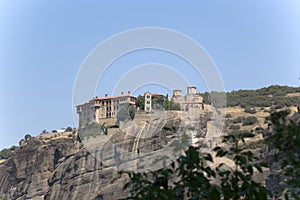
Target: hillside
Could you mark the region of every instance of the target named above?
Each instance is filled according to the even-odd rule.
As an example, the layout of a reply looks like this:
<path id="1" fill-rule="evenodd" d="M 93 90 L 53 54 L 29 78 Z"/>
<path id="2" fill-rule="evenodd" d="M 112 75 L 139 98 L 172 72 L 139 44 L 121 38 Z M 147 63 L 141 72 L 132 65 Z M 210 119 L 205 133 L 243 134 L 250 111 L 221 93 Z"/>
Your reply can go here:
<path id="1" fill-rule="evenodd" d="M 269 107 L 274 110 L 274 109 L 278 109 L 287 106 L 292 106 L 299 105 L 300 97 L 299 93 L 300 91 L 300 87 L 290 87 L 286 86 L 272 85 L 273 86 L 265 87 L 260 89 L 254 90 L 239 90 L 230 92 L 226 92 L 227 103 L 227 107 L 232 107 L 239 106 L 243 108 L 248 107 Z M 204 103 L 211 104 L 210 95 L 218 96 L 220 93 L 216 92 L 212 92 L 211 94 L 207 93 L 202 93 Z M 214 106 L 218 106 L 217 104 Z"/>
<path id="2" fill-rule="evenodd" d="M 89 137 L 101 139 L 104 135 L 93 135 L 94 133 L 87 132 L 79 137 L 76 129 L 70 132 L 42 134 L 37 137 L 26 136 L 20 141 L 20 145 L 0 151 L 0 198 L 15 199 L 116 199 L 128 195 L 122 188 L 129 177 L 118 175 L 115 167 L 107 166 L 97 160 L 90 149 L 93 145 Z M 270 113 L 285 109 L 291 110 L 290 116 L 298 112 L 297 106 L 300 105 L 300 87 L 295 88 L 284 86 L 271 86 L 256 90 L 240 90 L 227 93 L 227 107 L 215 109 L 208 105 L 205 106 L 205 113 L 202 113 L 199 121 L 191 120 L 188 115 L 182 124 L 183 117 L 178 115 L 179 111 L 170 111 L 171 115 L 165 119 L 164 125 L 160 127 L 160 119 L 146 119 L 140 118 L 135 120 L 140 127 L 125 124 L 123 129 L 116 127 L 108 128 L 107 134 L 110 142 L 129 152 L 141 153 L 146 150 L 160 150 L 174 138 L 176 131 L 183 129 L 192 135 L 196 142 L 203 141 L 208 137 L 214 141 L 217 131 L 222 131 L 215 128 L 213 115 L 218 112 L 225 118 L 224 134 L 235 130 L 247 131 L 255 133 L 255 137 L 247 141 L 247 146 L 257 153 L 265 152 L 260 148 L 264 145 L 263 135 L 269 132 L 268 128 L 271 126 Z M 113 155 L 105 154 L 106 163 L 115 162 Z M 205 103 L 211 103 L 209 93 L 202 94 Z M 160 129 L 151 133 L 151 137 L 141 137 L 154 129 Z M 155 121 L 156 128 L 149 126 L 149 120 Z M 215 91 L 212 95 L 219 95 Z M 260 181 L 266 181 L 262 177 Z"/>

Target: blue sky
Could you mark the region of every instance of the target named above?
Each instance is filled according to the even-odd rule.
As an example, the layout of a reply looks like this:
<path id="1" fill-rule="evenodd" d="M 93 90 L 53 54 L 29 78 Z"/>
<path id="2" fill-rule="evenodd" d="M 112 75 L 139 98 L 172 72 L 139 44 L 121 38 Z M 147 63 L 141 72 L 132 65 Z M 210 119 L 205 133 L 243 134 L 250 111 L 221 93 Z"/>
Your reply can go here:
<path id="1" fill-rule="evenodd" d="M 34 1 L 30 0 L 24 1 L 0 0 L 0 9 L 0 122 L 1 132 L 0 149 L 16 144 L 26 134 L 38 135 L 44 129 L 51 130 L 69 126 L 76 126 L 73 119 L 72 96 L 73 86 L 78 70 L 90 51 L 107 38 L 120 32 L 135 28 L 146 27 L 162 27 L 176 30 L 189 36 L 202 45 L 216 64 L 224 82 L 226 91 L 242 89 L 254 89 L 274 84 L 295 86 L 299 86 L 300 46 L 300 1 L 257 1 L 189 1 L 106 1 Z M 157 51 L 137 52 L 121 59 L 115 65 L 125 65 L 129 63 L 133 66 L 150 62 L 162 63 L 177 66 L 177 70 L 188 73 L 186 63 L 173 56 Z M 99 96 L 110 92 L 111 88 L 107 85 L 99 84 L 97 92 Z M 191 83 L 199 87 L 203 92 L 205 88 L 194 74 L 190 72 Z M 154 90 L 161 91 L 156 86 L 152 86 Z"/>

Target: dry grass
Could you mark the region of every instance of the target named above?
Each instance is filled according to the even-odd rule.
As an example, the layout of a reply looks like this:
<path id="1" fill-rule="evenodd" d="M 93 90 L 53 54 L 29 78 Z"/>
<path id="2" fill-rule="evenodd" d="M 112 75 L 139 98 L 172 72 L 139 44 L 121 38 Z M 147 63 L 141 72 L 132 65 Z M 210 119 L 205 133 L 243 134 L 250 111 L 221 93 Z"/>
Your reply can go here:
<path id="1" fill-rule="evenodd" d="M 300 92 L 296 92 L 294 93 L 289 93 L 285 96 L 287 97 L 291 97 L 300 96 Z"/>

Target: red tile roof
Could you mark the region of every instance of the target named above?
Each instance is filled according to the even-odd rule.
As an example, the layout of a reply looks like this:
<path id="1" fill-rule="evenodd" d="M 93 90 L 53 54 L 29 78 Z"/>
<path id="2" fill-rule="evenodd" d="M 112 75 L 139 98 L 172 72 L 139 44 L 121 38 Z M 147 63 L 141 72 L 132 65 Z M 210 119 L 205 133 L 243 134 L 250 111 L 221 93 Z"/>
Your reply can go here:
<path id="1" fill-rule="evenodd" d="M 125 97 L 131 97 L 136 98 L 136 97 L 129 95 L 121 95 L 117 96 L 110 96 L 99 98 L 98 97 L 93 99 L 97 100 L 102 100 L 115 99 Z"/>

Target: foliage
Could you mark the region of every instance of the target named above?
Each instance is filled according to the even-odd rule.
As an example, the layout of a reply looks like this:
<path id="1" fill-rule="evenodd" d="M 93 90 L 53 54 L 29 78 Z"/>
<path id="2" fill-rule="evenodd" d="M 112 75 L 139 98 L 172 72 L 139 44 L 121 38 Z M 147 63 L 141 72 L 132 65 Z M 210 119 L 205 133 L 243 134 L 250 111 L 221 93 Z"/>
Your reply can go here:
<path id="1" fill-rule="evenodd" d="M 216 157 L 222 157 L 226 156 L 234 162 L 234 168 L 229 167 L 224 163 L 219 164 L 216 169 L 221 181 L 221 189 L 224 199 L 232 199 L 236 200 L 241 199 L 267 199 L 269 193 L 267 189 L 262 185 L 258 183 L 253 180 L 254 170 L 255 169 L 262 173 L 263 167 L 267 167 L 266 163 L 262 163 L 258 162 L 258 158 L 249 150 L 242 148 L 239 144 L 241 141 L 245 145 L 245 138 L 255 137 L 252 133 L 243 131 L 234 131 L 223 138 L 223 142 L 229 144 L 228 148 L 220 147 L 216 147 L 214 150 L 217 152 Z"/>
<path id="2" fill-rule="evenodd" d="M 8 195 L 5 194 L 5 195 L 0 196 L 0 200 L 8 200 Z"/>
<path id="3" fill-rule="evenodd" d="M 116 119 L 117 117 L 117 122 L 115 123 L 119 124 L 122 121 L 132 120 L 134 118 L 135 114 L 135 108 L 133 106 L 129 105 L 122 105 L 118 111 L 117 114 Z"/>
<path id="4" fill-rule="evenodd" d="M 248 132 L 235 131 L 224 137 L 223 142 L 227 144 L 225 147 L 216 147 L 214 150 L 217 157 L 227 157 L 235 166 L 229 166 L 225 163 L 221 163 L 215 168 L 212 167 L 214 162 L 211 154 L 201 152 L 199 148 L 190 146 L 177 160 L 177 163 L 172 163 L 169 167 L 152 172 L 146 173 L 122 172 L 128 174 L 129 180 L 123 188 L 130 191 L 130 195 L 127 199 L 179 199 L 241 199 L 267 199 L 270 194 L 266 188 L 259 183 L 255 182 L 252 178 L 255 169 L 262 173 L 263 167 L 267 167 L 265 163 L 259 163 L 254 155 L 251 151 L 243 149 L 239 146 L 240 142 L 245 143 L 245 138 L 255 136 Z"/>
<path id="5" fill-rule="evenodd" d="M 23 139 L 22 138 L 19 142 L 20 147 L 25 140 Z"/>
<path id="6" fill-rule="evenodd" d="M 138 107 L 142 110 L 144 110 L 145 103 L 145 99 L 144 96 L 140 95 L 137 97 L 136 103 L 136 107 Z"/>
<path id="7" fill-rule="evenodd" d="M 250 108 L 246 107 L 245 109 L 244 107 L 244 112 L 246 113 L 255 114 L 256 112 L 255 108 Z"/>
<path id="8" fill-rule="evenodd" d="M 231 118 L 233 116 L 231 114 L 227 113 L 225 116 L 225 118 Z"/>
<path id="9" fill-rule="evenodd" d="M 239 116 L 238 117 L 232 120 L 233 125 L 234 124 L 240 123 L 245 119 L 243 118 L 245 117 Z"/>
<path id="10" fill-rule="evenodd" d="M 241 90 L 229 92 L 226 93 L 227 107 L 240 106 L 244 108 L 249 107 L 269 107 L 274 106 L 279 108 L 280 107 L 298 105 L 300 98 L 299 96 L 285 96 L 289 93 L 300 92 L 300 87 L 293 87 L 273 85 L 272 86 L 266 87 L 260 89 L 254 90 Z M 217 96 L 218 95 L 220 96 L 225 95 L 221 92 L 212 92 L 210 93 L 206 92 L 202 94 L 204 103 L 211 104 L 211 95 Z M 216 103 L 215 106 L 219 106 Z"/>
<path id="11" fill-rule="evenodd" d="M 130 179 L 128 183 L 125 184 L 124 189 L 130 189 L 130 197 L 125 199 L 151 199 L 155 198 L 160 199 L 183 199 L 185 196 L 191 199 L 197 199 L 201 198 L 210 199 L 217 199 L 221 196 L 217 186 L 210 183 L 212 177 L 216 175 L 211 167 L 206 164 L 212 162 L 212 157 L 208 154 L 199 154 L 199 149 L 194 147 L 189 147 L 189 149 L 185 151 L 185 155 L 181 156 L 178 159 L 179 166 L 175 168 L 175 163 L 171 163 L 171 167 L 148 173 L 120 172 L 128 174 Z M 172 186 L 168 185 L 169 180 L 175 173 L 179 179 L 179 181 L 174 181 Z M 150 176 L 154 181 L 149 180 Z"/>
<path id="12" fill-rule="evenodd" d="M 168 96 L 168 95 L 165 96 L 163 95 L 155 97 L 152 98 L 152 105 L 153 109 L 158 108 L 160 109 L 163 108 L 166 110 L 181 110 L 180 105 L 179 103 L 176 103 L 172 101 L 169 101 Z M 144 96 L 139 95 L 137 98 L 136 105 L 136 107 L 138 107 L 142 110 L 144 110 L 145 99 Z"/>
<path id="13" fill-rule="evenodd" d="M 229 126 L 229 129 L 234 130 L 239 130 L 240 129 L 240 125 L 235 125 L 233 124 Z"/>
<path id="14" fill-rule="evenodd" d="M 245 117 L 242 124 L 243 126 L 255 124 L 257 122 L 257 118 L 254 116 L 247 116 L 249 117 Z"/>
<path id="15" fill-rule="evenodd" d="M 130 105 L 128 109 L 131 121 L 132 120 L 134 119 L 136 110 L 134 106 Z"/>
<path id="16" fill-rule="evenodd" d="M 156 106 L 160 107 L 164 107 L 165 102 L 167 101 L 166 97 L 162 95 L 163 96 L 152 97 L 152 107 L 156 105 Z"/>
<path id="17" fill-rule="evenodd" d="M 300 181 L 300 125 L 293 120 L 288 117 L 290 111 L 285 110 L 275 113 L 271 114 L 271 120 L 273 124 L 273 133 L 268 137 L 267 142 L 271 152 L 272 150 L 273 154 L 271 162 L 279 165 L 282 170 L 282 173 L 285 177 L 284 182 L 288 187 L 284 187 L 288 189 L 286 195 L 288 199 L 288 193 L 296 199 L 300 199 L 296 194 L 297 191 L 299 195 Z"/>
<path id="18" fill-rule="evenodd" d="M 167 98 L 166 103 L 165 101 L 163 105 L 166 111 L 167 110 L 181 110 L 180 104 L 178 103 L 176 103 L 172 101 L 169 101 Z"/>
<path id="19" fill-rule="evenodd" d="M 0 151 L 0 159 L 8 159 L 12 157 L 13 153 L 11 149 L 10 148 L 6 148 Z"/>
<path id="20" fill-rule="evenodd" d="M 90 124 L 86 127 L 78 129 L 78 138 L 76 138 L 80 141 L 86 139 L 88 139 L 92 137 L 95 138 L 97 136 L 103 135 L 103 134 L 107 135 L 107 126 L 106 128 L 105 123 L 101 124 L 95 123 L 95 122 Z"/>
<path id="21" fill-rule="evenodd" d="M 27 140 L 31 138 L 32 136 L 30 134 L 26 134 L 24 137 L 25 140 Z"/>
<path id="22" fill-rule="evenodd" d="M 66 132 L 72 132 L 73 130 L 73 128 L 71 127 L 67 127 L 66 130 Z"/>

